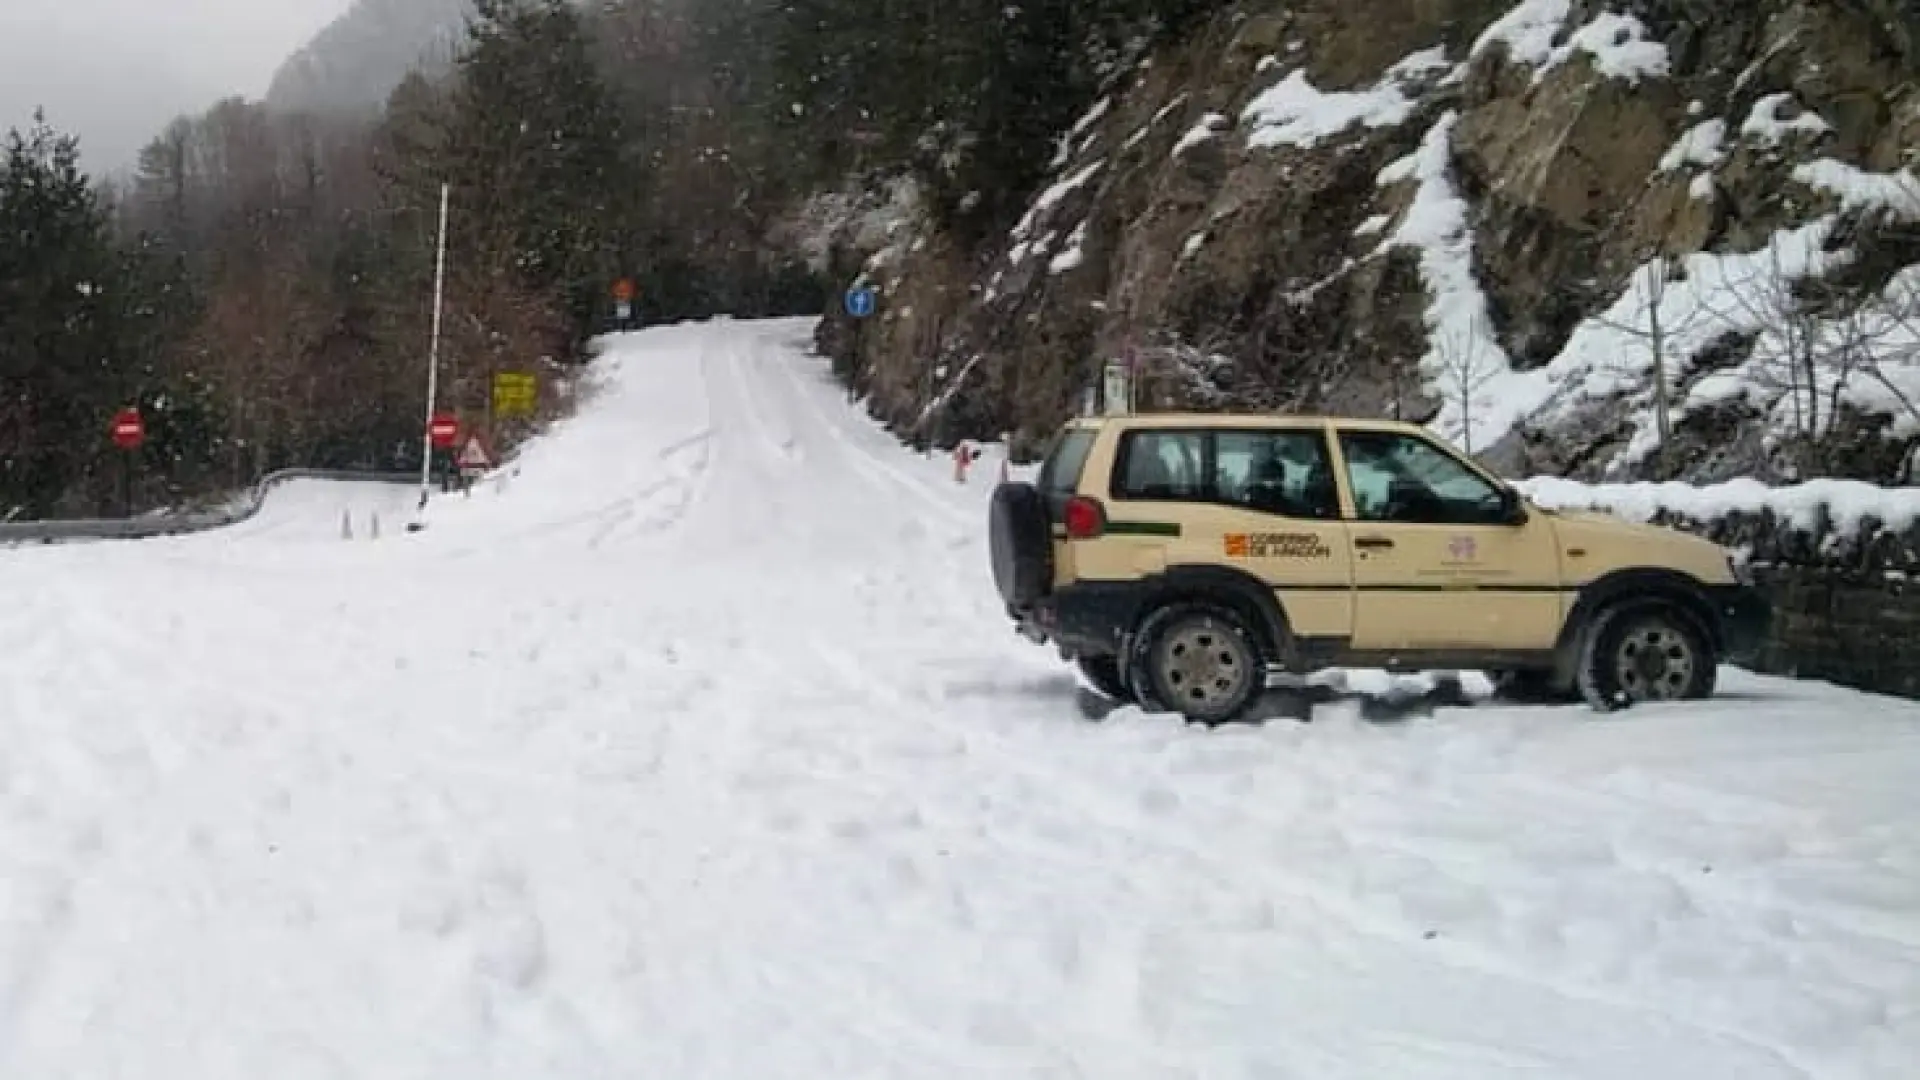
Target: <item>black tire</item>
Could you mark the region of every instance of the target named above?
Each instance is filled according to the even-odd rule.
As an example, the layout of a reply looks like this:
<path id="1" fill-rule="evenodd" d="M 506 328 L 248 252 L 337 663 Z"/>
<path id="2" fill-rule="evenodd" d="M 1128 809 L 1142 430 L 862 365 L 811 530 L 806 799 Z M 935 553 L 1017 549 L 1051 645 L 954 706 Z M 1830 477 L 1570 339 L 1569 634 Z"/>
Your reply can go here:
<path id="1" fill-rule="evenodd" d="M 1533 705 L 1562 705 L 1579 703 L 1583 698 L 1575 686 L 1559 687 L 1554 685 L 1554 674 L 1551 670 L 1535 669 L 1521 669 L 1490 673 L 1495 690 L 1495 700 L 1502 703 Z"/>
<path id="2" fill-rule="evenodd" d="M 1134 704 L 1137 699 L 1122 673 L 1117 657 L 1102 657 L 1081 657 L 1074 662 L 1091 687 L 1109 699 L 1124 704 Z"/>
<path id="3" fill-rule="evenodd" d="M 1226 607 L 1196 602 L 1177 602 L 1157 609 L 1146 618 L 1133 636 L 1125 672 L 1141 706 L 1151 712 L 1177 712 L 1190 721 L 1210 725 L 1231 723 L 1245 718 L 1265 692 L 1266 662 L 1256 638 L 1239 615 Z"/>
<path id="4" fill-rule="evenodd" d="M 1718 660 L 1706 635 L 1685 611 L 1671 602 L 1656 600 L 1618 605 L 1604 610 L 1584 633 L 1576 680 L 1581 697 L 1597 712 L 1611 712 L 1649 701 L 1701 700 L 1712 696 L 1716 685 Z"/>
<path id="5" fill-rule="evenodd" d="M 1052 580 L 1052 544 L 1051 525 L 1045 499 L 1033 485 L 1022 482 L 1007 482 L 997 486 L 991 501 L 989 528 L 990 554 L 995 584 L 1003 600 L 1012 608 L 1027 608 L 1046 595 Z"/>

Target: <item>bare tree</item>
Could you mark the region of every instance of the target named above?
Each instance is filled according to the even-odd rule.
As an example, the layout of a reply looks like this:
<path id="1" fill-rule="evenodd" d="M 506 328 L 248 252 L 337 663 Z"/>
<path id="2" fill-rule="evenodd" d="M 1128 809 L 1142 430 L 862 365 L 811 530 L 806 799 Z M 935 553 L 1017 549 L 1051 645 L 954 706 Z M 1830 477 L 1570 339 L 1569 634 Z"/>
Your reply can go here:
<path id="1" fill-rule="evenodd" d="M 1442 333 L 1433 339 L 1433 351 L 1438 364 L 1439 388 L 1444 399 L 1456 408 L 1460 418 L 1462 446 L 1468 455 L 1473 454 L 1473 421 L 1480 405 L 1485 404 L 1480 393 L 1496 373 L 1488 367 L 1481 343 L 1483 339 L 1478 317 L 1471 320 L 1465 332 Z"/>
<path id="2" fill-rule="evenodd" d="M 1788 241 L 1777 236 L 1768 244 L 1764 271 L 1724 290 L 1734 320 L 1763 330 L 1756 360 L 1746 373 L 1751 384 L 1787 399 L 1793 432 L 1808 453 L 1820 454 L 1851 393 L 1863 381 L 1876 384 L 1910 417 L 1920 422 L 1920 410 L 1895 377 L 1895 370 L 1920 360 L 1920 279 L 1909 273 L 1897 275 L 1879 295 L 1862 297 L 1830 282 L 1821 275 L 1815 238 L 1802 235 Z"/>
<path id="3" fill-rule="evenodd" d="M 1647 351 L 1652 381 L 1657 441 L 1655 467 L 1659 476 L 1667 475 L 1670 442 L 1672 433 L 1672 382 L 1669 370 L 1669 357 L 1674 339 L 1689 334 L 1709 311 L 1696 300 L 1683 312 L 1669 312 L 1670 283 L 1680 279 L 1678 260 L 1664 252 L 1656 252 L 1633 277 L 1628 289 L 1637 297 L 1629 321 L 1625 322 L 1598 315 L 1593 321 L 1609 330 L 1642 341 Z"/>

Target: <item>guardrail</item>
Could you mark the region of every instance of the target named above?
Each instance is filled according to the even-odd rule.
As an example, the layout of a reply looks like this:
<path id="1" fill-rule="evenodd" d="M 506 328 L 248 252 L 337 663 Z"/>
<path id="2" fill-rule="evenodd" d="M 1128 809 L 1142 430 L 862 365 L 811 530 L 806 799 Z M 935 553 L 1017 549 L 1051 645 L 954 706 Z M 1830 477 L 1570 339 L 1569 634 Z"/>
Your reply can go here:
<path id="1" fill-rule="evenodd" d="M 187 513 L 170 513 L 118 519 L 76 519 L 0 523 L 0 546 L 43 544 L 89 540 L 136 540 L 203 532 L 239 524 L 259 514 L 273 488 L 297 480 L 382 483 L 419 485 L 419 473 L 375 472 L 341 470 L 287 469 L 264 476 L 238 505 L 218 510 Z"/>

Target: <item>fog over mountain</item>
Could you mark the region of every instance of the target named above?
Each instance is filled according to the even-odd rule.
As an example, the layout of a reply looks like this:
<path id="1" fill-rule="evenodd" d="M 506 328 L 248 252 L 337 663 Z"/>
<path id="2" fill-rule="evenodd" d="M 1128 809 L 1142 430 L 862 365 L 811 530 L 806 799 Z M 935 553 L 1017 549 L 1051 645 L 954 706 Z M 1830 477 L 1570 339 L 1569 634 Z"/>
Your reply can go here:
<path id="1" fill-rule="evenodd" d="M 329 114 L 358 113 L 376 109 L 410 69 L 418 66 L 431 69 L 445 64 L 455 48 L 472 7 L 471 0 L 356 0 L 352 7 L 282 65 L 272 81 L 266 100 L 273 108 L 306 110 Z"/>
<path id="2" fill-rule="evenodd" d="M 0 130 L 30 125 L 35 110 L 43 107 L 52 126 L 80 137 L 86 166 L 105 173 L 128 166 L 139 148 L 176 115 L 199 112 L 226 95 L 258 97 L 285 56 L 347 7 L 348 0 L 166 0 L 0 0 Z"/>

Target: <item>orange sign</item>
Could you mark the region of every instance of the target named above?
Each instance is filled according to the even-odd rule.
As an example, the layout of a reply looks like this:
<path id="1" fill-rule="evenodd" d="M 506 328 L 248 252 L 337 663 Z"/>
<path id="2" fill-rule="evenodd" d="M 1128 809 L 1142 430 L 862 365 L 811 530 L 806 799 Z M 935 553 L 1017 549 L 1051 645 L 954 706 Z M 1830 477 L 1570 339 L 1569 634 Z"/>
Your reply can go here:
<path id="1" fill-rule="evenodd" d="M 1248 534 L 1227 534 L 1224 541 L 1225 555 L 1230 558 L 1250 558 L 1250 539 Z"/>
<path id="2" fill-rule="evenodd" d="M 613 296 L 617 301 L 626 302 L 632 301 L 637 294 L 637 287 L 631 279 L 622 278 L 615 283 L 613 289 Z"/>

